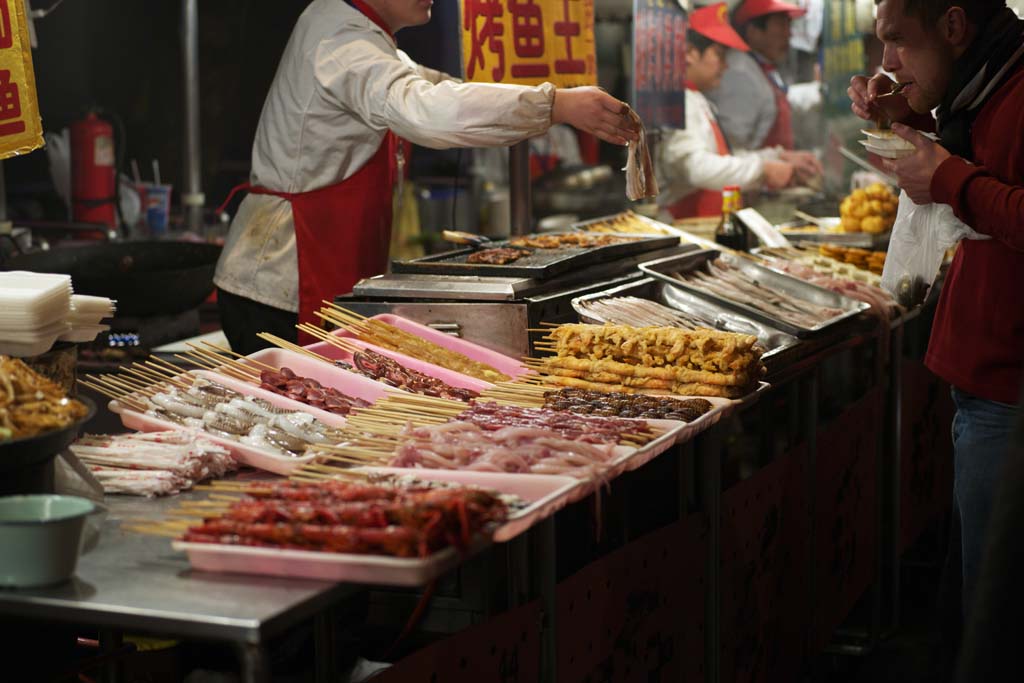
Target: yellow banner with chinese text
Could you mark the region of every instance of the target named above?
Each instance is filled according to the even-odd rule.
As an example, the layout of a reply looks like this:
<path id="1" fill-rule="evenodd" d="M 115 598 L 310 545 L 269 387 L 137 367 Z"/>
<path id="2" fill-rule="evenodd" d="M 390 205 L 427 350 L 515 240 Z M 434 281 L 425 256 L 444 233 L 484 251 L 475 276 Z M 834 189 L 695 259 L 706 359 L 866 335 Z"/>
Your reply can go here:
<path id="1" fill-rule="evenodd" d="M 461 0 L 462 52 L 465 79 L 469 81 L 531 85 L 550 82 L 560 87 L 572 87 L 597 84 L 596 59 L 594 36 L 594 0 Z"/>
<path id="2" fill-rule="evenodd" d="M 20 0 L 0 0 L 0 160 L 28 153 L 40 148 L 44 145 L 41 117 L 39 113 L 24 2 Z"/>

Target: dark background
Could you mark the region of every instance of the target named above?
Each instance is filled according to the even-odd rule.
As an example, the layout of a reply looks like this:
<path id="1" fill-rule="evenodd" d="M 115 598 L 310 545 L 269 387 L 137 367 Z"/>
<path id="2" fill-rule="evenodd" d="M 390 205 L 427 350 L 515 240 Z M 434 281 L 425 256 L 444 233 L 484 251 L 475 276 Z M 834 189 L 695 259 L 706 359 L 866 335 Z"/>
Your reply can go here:
<path id="1" fill-rule="evenodd" d="M 159 159 L 163 182 L 182 187 L 183 91 L 180 36 L 182 3 L 176 0 L 66 0 L 51 15 L 35 23 L 40 45 L 33 55 L 44 130 L 59 131 L 93 105 L 101 107 L 123 121 L 125 133 L 122 172 L 128 173 L 128 159 L 137 159 L 144 180 L 150 180 L 152 159 Z M 202 172 L 208 206 L 217 206 L 233 185 L 248 179 L 252 141 L 265 97 L 294 23 L 310 0 L 205 0 L 199 2 L 199 26 Z M 11 218 L 60 219 L 65 214 L 50 181 L 46 152 L 39 151 L 25 157 L 3 162 Z M 434 6 L 434 18 L 427 26 L 401 31 L 399 45 L 420 63 L 459 74 L 460 69 L 457 3 L 443 0 Z M 450 163 L 445 156 L 431 157 L 421 153 L 417 163 L 426 173 Z M 35 10 L 49 5 L 53 0 L 31 0 Z"/>

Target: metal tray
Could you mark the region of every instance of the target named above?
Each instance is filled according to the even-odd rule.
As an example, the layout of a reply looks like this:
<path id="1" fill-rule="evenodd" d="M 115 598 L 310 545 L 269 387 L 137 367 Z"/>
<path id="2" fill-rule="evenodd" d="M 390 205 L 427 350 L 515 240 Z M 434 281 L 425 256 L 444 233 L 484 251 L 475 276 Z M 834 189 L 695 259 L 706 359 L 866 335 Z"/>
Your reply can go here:
<path id="1" fill-rule="evenodd" d="M 640 264 L 640 270 L 696 297 L 712 301 L 721 306 L 741 313 L 747 317 L 767 323 L 779 330 L 801 337 L 810 335 L 857 315 L 871 307 L 866 303 L 848 298 L 740 257 L 722 253 L 716 250 L 705 250 L 699 252 L 670 257 Z M 810 328 L 794 325 L 774 318 L 754 308 L 724 297 L 704 292 L 674 278 L 673 274 L 690 272 L 719 257 L 728 264 L 737 268 L 752 281 L 804 301 L 841 310 L 843 313 Z"/>
<path id="2" fill-rule="evenodd" d="M 808 242 L 816 244 L 829 243 L 850 247 L 855 247 L 873 250 L 885 250 L 890 242 L 891 231 L 876 234 L 870 233 L 857 233 L 831 232 L 823 230 L 804 232 L 789 232 L 784 229 L 788 227 L 796 227 L 807 224 L 806 221 L 792 221 L 778 225 L 780 232 L 792 243 Z"/>
<path id="3" fill-rule="evenodd" d="M 605 323 L 602 319 L 594 317 L 580 305 L 585 302 L 615 297 L 633 296 L 650 300 L 683 313 L 713 322 L 714 328 L 723 331 L 755 335 L 766 350 L 764 358 L 769 359 L 800 344 L 797 338 L 759 321 L 754 320 L 689 293 L 679 288 L 669 286 L 660 280 L 653 278 L 644 279 L 601 291 L 574 298 L 571 303 L 583 322 Z"/>
<path id="4" fill-rule="evenodd" d="M 472 248 L 459 249 L 408 261 L 393 261 L 392 272 L 443 275 L 518 277 L 546 279 L 587 266 L 614 260 L 622 257 L 650 251 L 678 244 L 679 238 L 674 236 L 648 237 L 633 235 L 616 235 L 629 238 L 633 241 L 590 248 L 525 249 L 533 252 L 507 265 L 466 263 L 466 258 L 476 250 Z M 509 247 L 509 239 L 484 243 L 481 247 L 487 249 Z"/>
<path id="5" fill-rule="evenodd" d="M 667 224 L 634 212 L 634 218 L 639 222 L 646 224 L 659 231 L 666 236 L 670 236 L 683 237 L 683 232 L 677 228 Z M 571 224 L 573 229 L 588 232 L 591 225 L 617 219 L 624 214 L 629 212 L 620 212 L 622 213 L 608 215 Z M 638 233 L 624 232 L 618 234 L 627 235 L 641 236 L 645 233 Z M 597 234 L 613 234 L 611 233 L 594 233 Z M 652 235 L 657 235 L 657 233 L 649 233 Z"/>

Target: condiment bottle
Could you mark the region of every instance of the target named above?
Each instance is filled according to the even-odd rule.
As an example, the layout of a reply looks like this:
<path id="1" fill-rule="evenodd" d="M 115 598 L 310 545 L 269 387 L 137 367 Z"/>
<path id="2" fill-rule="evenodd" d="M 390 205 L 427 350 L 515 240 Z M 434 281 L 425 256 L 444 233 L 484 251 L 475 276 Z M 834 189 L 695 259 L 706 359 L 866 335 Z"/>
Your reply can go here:
<path id="1" fill-rule="evenodd" d="M 719 244 L 734 250 L 747 250 L 747 237 L 744 226 L 735 218 L 734 213 L 741 208 L 741 198 L 739 186 L 726 186 L 722 192 L 722 217 L 715 230 L 715 241 Z"/>

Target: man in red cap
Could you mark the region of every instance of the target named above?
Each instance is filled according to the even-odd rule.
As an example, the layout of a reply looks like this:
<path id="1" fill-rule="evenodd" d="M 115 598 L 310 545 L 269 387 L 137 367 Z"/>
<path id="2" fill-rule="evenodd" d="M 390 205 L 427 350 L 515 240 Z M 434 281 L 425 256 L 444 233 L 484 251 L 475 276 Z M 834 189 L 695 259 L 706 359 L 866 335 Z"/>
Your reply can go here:
<path id="1" fill-rule="evenodd" d="M 732 23 L 751 49 L 748 53 L 733 52 L 729 57 L 728 70 L 720 87 L 708 96 L 718 106 L 720 123 L 731 144 L 743 150 L 777 146 L 787 149 L 794 149 L 791 109 L 787 99 L 787 87 L 776 67 L 788 56 L 792 20 L 807 12 L 803 8 L 778 0 L 743 0 L 733 12 Z M 806 158 L 800 172 L 807 175 L 820 172 L 820 164 Z"/>
<path id="2" fill-rule="evenodd" d="M 779 189 L 788 185 L 794 177 L 794 159 L 799 153 L 774 148 L 732 153 L 719 126 L 714 109 L 703 93 L 718 87 L 726 70 L 727 52 L 747 52 L 749 48 L 729 23 L 727 5 L 723 2 L 695 10 L 691 14 L 686 46 L 687 80 L 685 130 L 666 130 L 657 158 L 657 174 L 662 191 L 658 202 L 674 219 L 720 215 L 722 207 L 721 189 L 734 184 L 742 189 Z"/>

